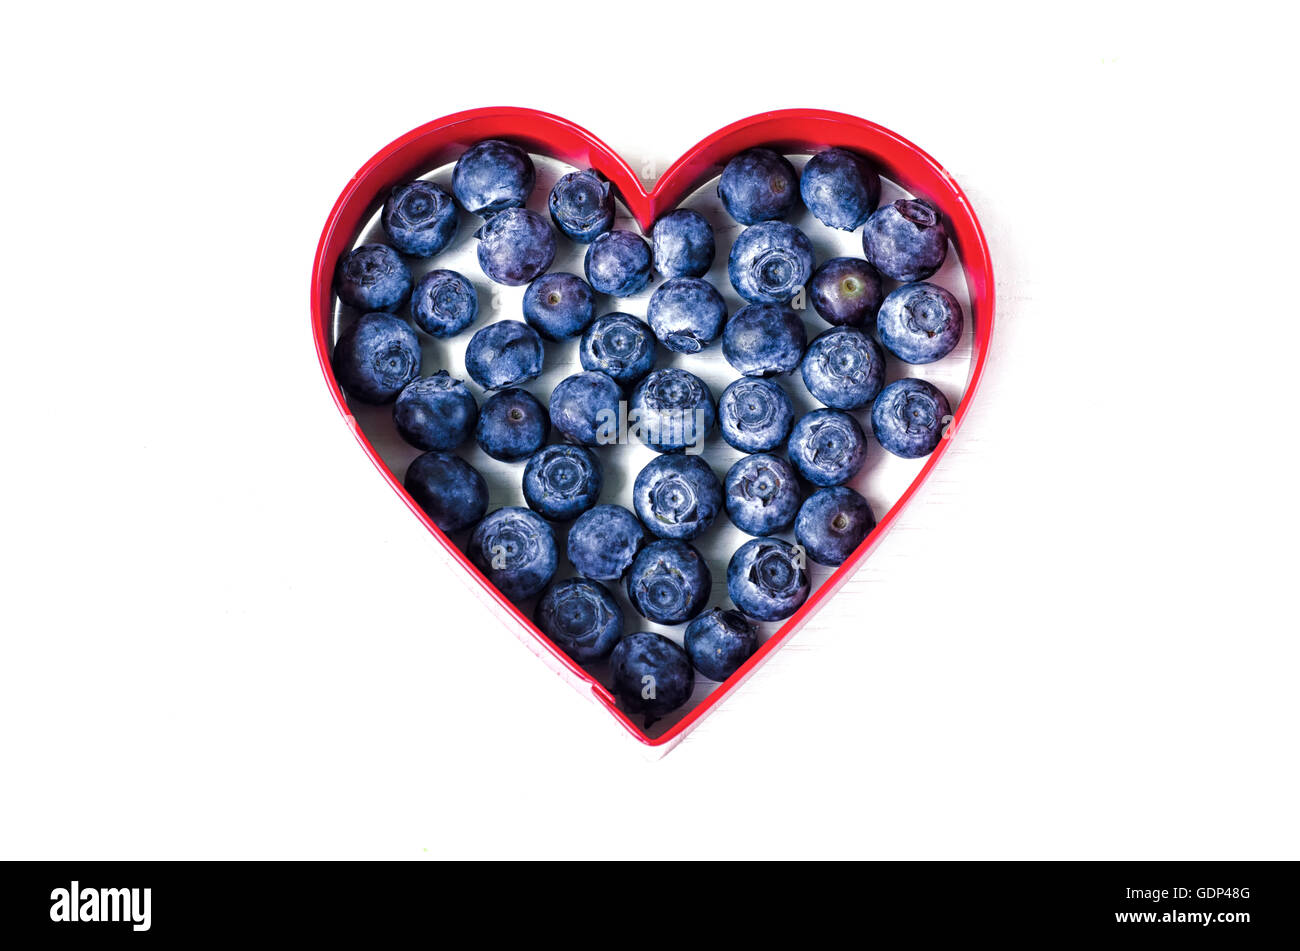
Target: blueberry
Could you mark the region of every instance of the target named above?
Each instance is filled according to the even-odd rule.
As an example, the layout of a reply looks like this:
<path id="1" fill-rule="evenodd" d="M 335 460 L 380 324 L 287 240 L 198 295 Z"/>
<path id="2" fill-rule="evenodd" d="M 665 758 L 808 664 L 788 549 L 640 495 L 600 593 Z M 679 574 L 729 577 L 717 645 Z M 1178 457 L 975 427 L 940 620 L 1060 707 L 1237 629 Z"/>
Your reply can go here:
<path id="1" fill-rule="evenodd" d="M 647 321 L 657 337 L 668 349 L 682 353 L 698 353 L 720 334 L 727 317 L 727 310 L 724 300 L 715 288 L 706 281 L 691 277 L 676 277 L 664 282 L 652 295 L 647 308 Z"/>
<path id="2" fill-rule="evenodd" d="M 940 268 L 946 258 L 948 237 L 937 209 L 931 203 L 918 199 L 900 199 L 882 207 L 870 216 L 863 228 L 863 246 L 866 257 L 879 272 L 900 282 L 914 282 L 930 277 Z"/>
<path id="3" fill-rule="evenodd" d="M 468 552 L 471 561 L 503 595 L 515 602 L 528 599 L 542 591 L 554 576 L 557 564 L 556 544 L 551 528 L 541 517 L 523 507 L 504 507 L 493 512 L 480 521 L 469 539 Z"/>
<path id="4" fill-rule="evenodd" d="M 554 387 L 549 402 L 551 420 L 556 430 L 571 442 L 587 446 L 606 445 L 618 442 L 618 424 L 622 391 L 618 384 L 606 374 L 598 372 L 584 372 L 569 376 Z"/>
<path id="5" fill-rule="evenodd" d="M 753 624 L 739 611 L 714 608 L 699 616 L 687 626 L 684 636 L 684 646 L 695 668 L 705 677 L 718 682 L 725 681 L 753 654 L 757 646 L 757 631 Z"/>
<path id="6" fill-rule="evenodd" d="M 634 560 L 626 579 L 627 596 L 635 609 L 650 621 L 669 625 L 683 623 L 698 615 L 708 601 L 712 587 L 711 575 L 703 557 L 693 546 L 678 540 L 656 540 L 643 547 Z"/>
<path id="7" fill-rule="evenodd" d="M 382 225 L 393 247 L 405 254 L 421 258 L 427 258 L 445 249 L 452 240 L 457 230 L 458 218 L 452 196 L 447 190 L 432 182 L 420 180 L 393 188 L 383 208 L 381 219 Z"/>
<path id="8" fill-rule="evenodd" d="M 395 425 L 402 438 L 411 445 L 426 451 L 455 449 L 468 439 L 477 422 L 478 408 L 474 397 L 462 381 L 454 379 L 445 371 L 439 371 L 434 375 L 414 380 L 401 391 L 394 405 L 393 414 Z"/>
<path id="9" fill-rule="evenodd" d="M 742 545 L 733 555 L 728 565 L 727 576 L 728 593 L 738 609 L 753 619 L 763 621 L 778 621 L 789 617 L 803 604 L 809 593 L 809 580 L 803 565 L 803 554 L 793 546 L 777 538 L 754 538 Z"/>
<path id="10" fill-rule="evenodd" d="M 796 469 L 810 483 L 822 487 L 841 484 L 854 476 L 864 463 L 866 455 L 865 435 L 856 419 L 845 412 L 829 409 L 821 409 L 807 413 L 796 422 L 789 440 L 789 456 Z"/>
<path id="11" fill-rule="evenodd" d="M 536 625 L 548 638 L 576 661 L 583 663 L 601 659 L 609 655 L 624 634 L 624 618 L 622 610 L 607 589 L 594 581 L 582 579 L 570 579 L 553 584 L 539 600 L 535 613 Z"/>
<path id="12" fill-rule="evenodd" d="M 750 535 L 765 536 L 784 531 L 792 525 L 799 509 L 801 494 L 796 473 L 789 463 L 778 457 L 765 454 L 746 455 L 731 466 L 726 476 L 725 483 L 726 509 L 731 520 L 738 528 Z"/>
<path id="13" fill-rule="evenodd" d="M 412 319 L 420 330 L 437 338 L 447 338 L 456 335 L 473 323 L 478 313 L 478 301 L 476 289 L 463 275 L 448 269 L 434 269 L 422 276 L 416 284 L 411 297 L 410 308 Z"/>
<path id="14" fill-rule="evenodd" d="M 644 716 L 646 727 L 684 704 L 690 697 L 694 687 L 694 671 L 685 652 L 671 640 L 658 633 L 638 632 L 624 637 L 614 649 L 610 660 L 613 692 L 627 712 Z"/>
<path id="15" fill-rule="evenodd" d="M 633 513 L 618 505 L 604 504 L 593 508 L 579 516 L 569 531 L 567 546 L 568 558 L 577 572 L 586 577 L 599 580 L 620 580 L 630 566 L 644 542 L 645 535 L 642 525 Z"/>
<path id="16" fill-rule="evenodd" d="M 953 350 L 961 338 L 963 327 L 963 312 L 956 298 L 944 288 L 930 283 L 920 282 L 901 286 L 886 298 L 877 316 L 877 329 L 881 342 L 890 352 L 908 364 L 927 364 L 941 359 Z"/>
<path id="17" fill-rule="evenodd" d="M 586 253 L 584 267 L 587 280 L 596 291 L 618 297 L 628 297 L 641 291 L 649 282 L 651 270 L 651 249 L 640 236 L 626 230 L 616 230 L 603 233 L 593 240 Z"/>
<path id="18" fill-rule="evenodd" d="M 365 312 L 393 312 L 407 298 L 412 286 L 412 274 L 396 250 L 384 244 L 368 244 L 356 248 L 341 259 L 336 276 L 336 291 L 343 304 Z"/>
<path id="19" fill-rule="evenodd" d="M 547 411 L 536 398 L 526 391 L 518 388 L 509 388 L 494 394 L 483 405 L 476 428 L 476 441 L 486 454 L 500 461 L 513 462 L 528 458 L 545 444 L 550 428 Z"/>
<path id="20" fill-rule="evenodd" d="M 508 208 L 522 207 L 527 201 L 535 184 L 535 169 L 530 156 L 516 145 L 499 140 L 483 140 L 470 147 L 455 164 L 452 180 L 452 188 L 458 202 L 470 212 L 487 217 Z"/>
<path id="21" fill-rule="evenodd" d="M 629 314 L 615 312 L 602 316 L 590 324 L 582 336 L 579 351 L 580 362 L 584 369 L 604 373 L 619 383 L 626 385 L 634 383 L 646 375 L 653 366 L 656 356 L 655 338 L 652 331 L 643 321 Z"/>
<path id="22" fill-rule="evenodd" d="M 798 178 L 793 166 L 785 157 L 767 148 L 754 148 L 733 157 L 725 167 L 718 185 L 718 193 L 728 213 L 737 221 L 746 225 L 783 218 L 794 208 L 798 190 Z"/>
<path id="23" fill-rule="evenodd" d="M 460 457 L 448 452 L 426 452 L 415 459 L 408 467 L 404 481 L 406 491 L 442 532 L 449 534 L 467 529 L 482 518 L 488 506 L 488 489 L 482 476 Z"/>
<path id="24" fill-rule="evenodd" d="M 801 364 L 801 374 L 806 387 L 813 396 L 828 407 L 844 410 L 861 408 L 873 400 L 881 389 L 884 379 L 884 356 L 878 344 L 857 328 L 845 326 L 832 328 L 818 336 L 809 346 Z"/>
<path id="25" fill-rule="evenodd" d="M 696 538 L 710 526 L 723 506 L 723 493 L 721 485 L 709 465 L 699 456 L 677 455 L 662 455 L 653 459 L 638 473 L 633 486 L 634 507 L 644 526 L 655 535 L 668 539 L 689 540 Z"/>
<path id="26" fill-rule="evenodd" d="M 651 236 L 654 267 L 664 278 L 685 277 L 703 277 L 711 268 L 715 253 L 715 244 L 713 231 L 706 219 L 697 212 L 689 209 L 678 209 L 663 216 L 653 225 Z"/>
<path id="27" fill-rule="evenodd" d="M 642 380 L 633 391 L 629 405 L 629 427 L 636 423 L 636 433 L 647 446 L 661 453 L 687 449 L 702 450 L 704 440 L 716 423 L 716 405 L 707 385 L 693 373 L 677 368 L 664 368 L 651 373 Z"/>
<path id="28" fill-rule="evenodd" d="M 611 228 L 615 217 L 614 199 L 608 181 L 596 170 L 570 172 L 559 179 L 551 190 L 548 203 L 551 217 L 560 231 L 575 241 L 587 243 Z"/>
<path id="29" fill-rule="evenodd" d="M 525 292 L 522 305 L 525 321 L 547 340 L 558 341 L 577 336 L 589 325 L 593 317 L 593 289 L 581 278 L 571 273 L 551 272 L 536 279 Z"/>
<path id="30" fill-rule="evenodd" d="M 402 320 L 384 313 L 370 313 L 358 318 L 341 333 L 334 347 L 332 363 L 335 375 L 340 385 L 352 398 L 366 403 L 381 404 L 394 399 L 403 388 L 420 374 L 422 359 L 420 344 L 415 332 Z"/>
<path id="31" fill-rule="evenodd" d="M 729 445 L 744 452 L 766 452 L 776 449 L 786 441 L 794 422 L 793 404 L 780 386 L 771 380 L 756 378 L 742 378 L 730 384 L 724 391 L 720 399 L 718 412 L 721 434 Z"/>
<path id="32" fill-rule="evenodd" d="M 476 383 L 486 389 L 498 389 L 516 385 L 535 379 L 542 371 L 544 350 L 540 337 L 531 327 L 520 321 L 502 320 L 482 328 L 471 337 L 465 355 L 466 370 Z"/>
<path id="33" fill-rule="evenodd" d="M 795 522 L 795 535 L 810 559 L 819 564 L 833 567 L 842 564 L 866 538 L 875 526 L 875 518 L 868 503 L 860 494 L 844 485 L 819 489 L 802 504 Z"/>
<path id="34" fill-rule="evenodd" d="M 571 444 L 545 446 L 528 460 L 523 477 L 523 493 L 528 506 L 546 518 L 555 521 L 570 521 L 594 505 L 601 491 L 603 479 L 600 463 L 588 449 Z"/>
<path id="35" fill-rule="evenodd" d="M 491 280 L 509 286 L 519 286 L 533 281 L 551 265 L 556 251 L 556 240 L 554 231 L 539 214 L 523 208 L 510 208 L 495 215 L 475 233 L 480 240 L 477 252 L 480 267 Z"/>
<path id="36" fill-rule="evenodd" d="M 728 276 L 737 293 L 747 301 L 759 303 L 788 303 L 808 282 L 814 266 L 813 250 L 809 239 L 797 228 L 783 222 L 764 222 L 745 229 L 733 242 L 728 261 Z"/>
<path id="37" fill-rule="evenodd" d="M 921 379 L 909 378 L 891 383 L 882 390 L 873 405 L 871 418 L 874 435 L 882 447 L 895 455 L 905 458 L 918 458 L 928 455 L 937 447 L 952 419 L 950 406 L 944 394 L 931 384 Z"/>
<path id="38" fill-rule="evenodd" d="M 825 262 L 813 275 L 809 289 L 814 308 L 823 319 L 833 325 L 863 326 L 868 319 L 876 314 L 884 297 L 883 283 L 878 272 L 864 259 L 848 257 L 836 257 Z"/>
<path id="39" fill-rule="evenodd" d="M 751 304 L 744 307 L 731 317 L 723 332 L 723 355 L 733 368 L 747 376 L 763 377 L 787 373 L 799 366 L 807 341 L 803 321 L 787 306 L 779 304 Z"/>
<path id="40" fill-rule="evenodd" d="M 852 232 L 861 225 L 876 208 L 879 202 L 881 188 L 879 176 L 866 159 L 854 152 L 841 148 L 831 148 L 815 155 L 805 164 L 800 181 L 800 192 L 804 203 L 821 222 L 832 228 Z"/>

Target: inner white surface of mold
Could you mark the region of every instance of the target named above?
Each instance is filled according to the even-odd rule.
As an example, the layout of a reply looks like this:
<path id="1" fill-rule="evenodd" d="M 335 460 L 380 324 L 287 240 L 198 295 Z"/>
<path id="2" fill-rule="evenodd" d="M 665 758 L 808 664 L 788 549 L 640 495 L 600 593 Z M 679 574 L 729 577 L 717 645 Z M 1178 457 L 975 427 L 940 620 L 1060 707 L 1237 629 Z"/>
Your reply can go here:
<path id="1" fill-rule="evenodd" d="M 416 281 L 430 269 L 447 268 L 463 274 L 478 291 L 479 309 L 475 323 L 452 339 L 433 339 L 421 333 L 424 376 L 444 370 L 465 383 L 481 406 L 488 396 L 465 372 L 464 353 L 473 333 L 500 319 L 523 320 L 522 300 L 526 287 L 507 287 L 490 282 L 478 265 L 476 232 L 482 221 L 461 209 L 456 237 L 445 251 L 427 260 L 405 258 Z M 961 304 L 965 316 L 962 340 L 946 358 L 928 365 L 910 366 L 886 352 L 886 383 L 909 376 L 929 380 L 945 394 L 955 409 L 965 393 L 973 359 L 973 331 L 968 290 L 955 249 L 951 245 L 944 266 L 929 281 L 949 289 Z M 865 466 L 846 484 L 864 496 L 879 520 L 905 492 L 926 461 L 900 459 L 882 449 L 871 436 L 870 407 L 852 412 L 869 438 Z M 715 230 L 716 255 L 706 279 L 722 294 L 731 316 L 744 305 L 727 277 L 727 258 L 732 242 L 744 228 L 727 214 L 718 197 L 716 177 L 700 186 L 677 206 L 698 210 Z M 639 470 L 658 454 L 636 442 L 593 448 L 603 468 L 604 483 L 599 502 L 618 504 L 634 512 L 631 487 Z M 348 401 L 358 424 L 384 461 L 400 479 L 420 452 L 400 439 L 393 422 L 391 405 L 374 406 Z M 726 587 L 726 568 L 733 552 L 751 537 L 735 527 L 723 512 L 703 535 L 691 542 L 706 559 L 714 581 L 707 608 L 732 606 Z M 491 458 L 471 439 L 456 452 L 483 475 L 489 489 L 489 512 L 503 506 L 527 506 L 521 489 L 525 461 L 506 463 Z M 740 375 L 723 357 L 720 338 L 698 354 L 678 354 L 659 344 L 655 368 L 673 366 L 689 370 L 707 383 L 715 399 Z M 788 221 L 802 230 L 813 244 L 816 266 L 835 256 L 863 257 L 860 228 L 850 233 L 823 226 L 801 203 Z M 577 340 L 546 342 L 543 374 L 523 386 L 546 406 L 554 388 L 562 379 L 581 371 Z M 527 206 L 549 219 L 547 198 L 556 180 L 574 167 L 535 153 L 536 184 Z M 686 625 L 664 626 L 645 619 L 630 605 L 623 583 L 604 582 L 624 611 L 625 632 L 658 631 L 681 645 Z M 642 293 L 622 299 L 596 294 L 595 316 L 620 311 L 645 320 L 647 302 L 664 279 L 656 273 Z M 746 454 L 729 446 L 714 427 L 702 454 L 722 483 L 730 466 Z M 661 736 L 720 685 L 697 674 L 693 693 L 687 703 L 646 730 L 651 737 Z M 582 275 L 586 246 L 568 239 L 556 229 L 557 253 L 550 271 Z M 808 393 L 798 371 L 775 379 L 794 404 L 796 417 L 823 406 Z M 568 523 L 552 523 L 560 556 L 556 581 L 577 576 L 565 554 Z M 830 328 L 809 302 L 801 313 L 809 342 Z M 376 211 L 353 244 L 388 243 Z M 332 339 L 359 314 L 335 301 Z M 835 570 L 808 562 L 811 591 L 821 586 Z M 451 190 L 452 163 L 421 176 Z M 643 232 L 620 202 L 613 228 Z M 882 176 L 882 204 L 910 195 Z M 585 668 L 606 686 L 610 684 L 608 665 L 602 661 Z M 757 623 L 761 644 L 785 622 Z M 481 636 L 479 631 L 458 633 L 440 629 L 437 636 Z M 535 598 L 517 605 L 532 618 Z M 788 155 L 798 171 L 809 156 Z M 452 537 L 463 550 L 469 533 Z M 430 582 L 430 605 L 435 606 L 436 583 Z M 794 543 L 793 530 L 775 536 Z M 397 314 L 410 322 L 405 304 Z M 862 329 L 875 337 L 871 321 Z M 899 283 L 886 280 L 887 292 Z M 562 441 L 553 430 L 549 442 Z"/>

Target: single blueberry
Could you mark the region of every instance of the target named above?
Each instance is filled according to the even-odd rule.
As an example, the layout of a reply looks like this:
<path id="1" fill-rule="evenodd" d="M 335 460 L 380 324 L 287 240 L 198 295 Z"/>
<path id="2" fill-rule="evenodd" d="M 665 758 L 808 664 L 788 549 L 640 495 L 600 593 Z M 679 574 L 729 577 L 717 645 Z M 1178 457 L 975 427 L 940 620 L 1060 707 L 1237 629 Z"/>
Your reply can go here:
<path id="1" fill-rule="evenodd" d="M 821 222 L 832 228 L 851 232 L 864 223 L 879 203 L 881 187 L 879 176 L 867 160 L 858 154 L 843 148 L 830 148 L 811 157 L 804 167 L 800 182 L 800 192 L 804 203 Z"/>
<path id="2" fill-rule="evenodd" d="M 628 297 L 641 291 L 649 282 L 651 270 L 651 249 L 640 236 L 626 230 L 615 230 L 603 233 L 593 240 L 586 253 L 584 267 L 587 280 L 596 291 L 618 297 Z"/>
<path id="3" fill-rule="evenodd" d="M 412 276 L 408 267 L 396 250 L 384 244 L 369 244 L 358 247 L 343 257 L 338 266 L 336 281 L 336 293 L 344 304 L 364 312 L 393 312 L 405 301 L 412 288 Z"/>
<path id="4" fill-rule="evenodd" d="M 406 386 L 397 397 L 393 410 L 394 422 L 401 437 L 412 446 L 427 451 L 444 451 L 458 448 L 474 430 L 478 417 L 478 407 L 474 397 L 462 381 L 453 378 L 444 370 L 431 376 L 417 379 Z"/>
<path id="5" fill-rule="evenodd" d="M 466 370 L 476 383 L 486 389 L 497 389 L 518 385 L 536 378 L 542 372 L 544 349 L 539 335 L 524 322 L 512 320 L 502 320 L 482 328 L 471 337 L 465 355 Z"/>
<path id="6" fill-rule="evenodd" d="M 810 559 L 819 564 L 833 567 L 841 565 L 866 538 L 875 526 L 875 518 L 867 501 L 855 491 L 844 485 L 819 489 L 802 504 L 795 522 L 795 535 Z"/>
<path id="7" fill-rule="evenodd" d="M 392 189 L 383 209 L 381 217 L 382 225 L 393 247 L 405 254 L 421 258 L 427 258 L 445 249 L 452 240 L 457 230 L 458 218 L 452 195 L 445 189 L 433 182 L 418 180 Z"/>
<path id="8" fill-rule="evenodd" d="M 788 462 L 774 455 L 757 454 L 745 456 L 732 465 L 725 478 L 726 509 L 731 520 L 738 528 L 750 535 L 765 536 L 784 531 L 793 525 L 802 497 L 796 472 Z"/>
<path id="9" fill-rule="evenodd" d="M 426 452 L 415 459 L 408 468 L 404 480 L 405 489 L 439 529 L 448 534 L 459 532 L 472 526 L 482 518 L 488 506 L 488 490 L 485 480 L 475 469 L 458 456 L 447 452 Z"/>
<path id="10" fill-rule="evenodd" d="M 651 372 L 634 388 L 629 405 L 629 429 L 635 422 L 636 434 L 648 447 L 662 453 L 686 450 L 702 451 L 704 440 L 716 423 L 716 405 L 707 385 L 693 373 L 677 368 L 665 368 Z"/>
<path id="11" fill-rule="evenodd" d="M 863 246 L 866 257 L 879 272 L 902 283 L 923 280 L 936 273 L 946 258 L 948 235 L 936 207 L 922 199 L 899 199 L 879 209 L 869 217 L 863 228 Z"/>
<path id="12" fill-rule="evenodd" d="M 771 380 L 759 378 L 741 378 L 730 384 L 720 398 L 718 411 L 720 431 L 725 441 L 734 448 L 750 453 L 771 451 L 782 445 L 788 437 L 794 422 L 793 404 L 780 386 Z"/>
<path id="13" fill-rule="evenodd" d="M 486 454 L 500 461 L 515 462 L 529 457 L 544 445 L 549 434 L 550 424 L 546 408 L 526 390 L 509 388 L 492 395 L 483 405 L 476 428 L 476 441 Z"/>
<path id="14" fill-rule="evenodd" d="M 531 157 L 518 146 L 499 140 L 483 140 L 470 147 L 455 164 L 452 179 L 452 188 L 458 202 L 470 212 L 487 217 L 508 208 L 522 207 L 527 202 L 535 183 L 535 169 Z"/>
<path id="15" fill-rule="evenodd" d="M 656 540 L 643 547 L 634 560 L 626 579 L 627 595 L 634 608 L 648 620 L 667 625 L 683 623 L 698 615 L 708 601 L 712 587 L 711 575 L 705 560 L 697 549 L 683 541 L 671 540 Z"/>
<path id="16" fill-rule="evenodd" d="M 789 303 L 808 282 L 814 267 L 813 248 L 808 238 L 797 228 L 783 222 L 764 222 L 745 229 L 736 239 L 731 248 L 728 261 L 728 276 L 737 293 L 747 301 L 758 303 Z"/>
<path id="17" fill-rule="evenodd" d="M 529 507 L 549 520 L 567 522 L 594 506 L 602 488 L 603 478 L 601 466 L 594 454 L 584 447 L 571 444 L 558 444 L 544 447 L 529 458 L 523 477 L 523 494 Z"/>
<path id="18" fill-rule="evenodd" d="M 550 192 L 548 204 L 551 217 L 559 229 L 570 238 L 581 243 L 590 242 L 611 228 L 615 217 L 614 197 L 608 181 L 597 170 L 591 170 L 570 172 L 559 179 Z"/>
<path id="19" fill-rule="evenodd" d="M 691 540 L 702 534 L 712 523 L 723 506 L 723 489 L 711 467 L 700 456 L 674 455 L 659 455 L 641 469 L 634 482 L 633 499 L 636 512 L 644 526 L 655 535 L 668 539 Z"/>
<path id="20" fill-rule="evenodd" d="M 861 408 L 873 400 L 883 385 L 885 368 L 883 352 L 875 341 L 856 328 L 845 326 L 833 328 L 819 335 L 809 346 L 801 364 L 801 374 L 806 387 L 813 396 L 828 407 L 844 410 Z"/>
<path id="21" fill-rule="evenodd" d="M 926 380 L 907 378 L 890 384 L 883 389 L 873 405 L 871 419 L 874 436 L 883 448 L 902 458 L 919 458 L 930 454 L 938 445 L 952 419 L 951 408 L 944 394 Z"/>
<path id="22" fill-rule="evenodd" d="M 622 385 L 630 385 L 645 376 L 654 365 L 656 354 L 654 333 L 645 322 L 629 314 L 614 312 L 598 318 L 588 326 L 581 339 L 579 351 L 580 362 L 585 370 L 602 372 Z"/>
<path id="23" fill-rule="evenodd" d="M 687 626 L 684 636 L 684 646 L 696 670 L 707 678 L 719 682 L 725 681 L 753 654 L 757 646 L 757 630 L 749 620 L 738 611 L 714 608 L 699 616 Z"/>
<path id="24" fill-rule="evenodd" d="M 416 284 L 411 297 L 410 308 L 412 319 L 420 330 L 437 338 L 447 338 L 456 335 L 473 323 L 478 313 L 478 299 L 476 289 L 463 275 L 448 269 L 434 269 L 422 276 Z"/>
<path id="25" fill-rule="evenodd" d="M 623 391 L 612 378 L 602 372 L 585 372 L 569 376 L 556 385 L 552 392 L 549 403 L 551 420 L 556 430 L 571 442 L 587 446 L 608 445 L 618 442 L 619 417 Z"/>
<path id="26" fill-rule="evenodd" d="M 627 712 L 644 716 L 646 729 L 656 721 L 684 704 L 690 697 L 694 687 L 694 671 L 685 651 L 671 640 L 658 633 L 638 632 L 625 636 L 613 650 L 611 657 L 612 691 Z"/>
<path id="27" fill-rule="evenodd" d="M 577 275 L 561 272 L 553 272 L 542 275 L 530 284 L 524 295 L 522 304 L 525 320 L 547 340 L 558 341 L 577 336 L 589 325 L 593 317 L 593 296 L 591 287 Z"/>
<path id="28" fill-rule="evenodd" d="M 541 592 L 551 580 L 557 568 L 557 555 L 554 535 L 550 527 L 541 517 L 523 507 L 505 507 L 492 512 L 479 522 L 468 543 L 468 553 L 471 561 L 504 596 L 515 602 L 525 600 Z"/>
<path id="29" fill-rule="evenodd" d="M 657 337 L 668 349 L 682 353 L 695 353 L 703 349 L 720 334 L 727 318 L 726 304 L 717 290 L 709 282 L 693 277 L 678 277 L 667 280 L 652 295 L 647 308 L 647 321 Z"/>
<path id="30" fill-rule="evenodd" d="M 620 580 L 630 566 L 644 542 L 645 535 L 642 525 L 633 513 L 618 505 L 605 504 L 596 506 L 579 516 L 569 531 L 567 542 L 568 557 L 576 571 L 583 576 L 598 580 Z"/>
<path id="31" fill-rule="evenodd" d="M 405 322 L 389 314 L 371 313 L 358 318 L 341 333 L 334 347 L 332 365 L 339 384 L 351 397 L 366 403 L 381 404 L 394 399 L 404 387 L 421 373 L 422 354 L 418 336 Z"/>
<path id="32" fill-rule="evenodd" d="M 806 480 L 819 487 L 838 485 L 853 477 L 865 462 L 866 452 L 865 434 L 855 418 L 840 410 L 820 409 L 807 413 L 796 422 L 789 438 L 788 449 L 790 460 Z"/>
<path id="33" fill-rule="evenodd" d="M 733 315 L 726 325 L 723 335 L 723 355 L 730 365 L 746 376 L 763 377 L 789 373 L 799 366 L 807 341 L 806 333 L 802 320 L 787 306 L 780 304 L 749 304 Z"/>
<path id="34" fill-rule="evenodd" d="M 890 352 L 908 364 L 924 364 L 937 361 L 952 351 L 961 338 L 964 318 L 961 306 L 953 295 L 942 287 L 926 282 L 904 284 L 891 293 L 881 306 L 877 318 L 877 329 L 881 342 Z"/>
<path id="35" fill-rule="evenodd" d="M 728 162 L 719 181 L 718 193 L 728 213 L 741 224 L 750 225 L 760 222 L 783 218 L 794 208 L 798 190 L 798 177 L 791 163 L 783 156 L 767 148 L 754 148 L 741 153 Z"/>
<path id="36" fill-rule="evenodd" d="M 491 280 L 509 286 L 519 286 L 533 281 L 551 265 L 556 251 L 556 240 L 554 231 L 540 215 L 527 209 L 509 208 L 493 216 L 475 234 L 480 240 L 477 252 L 480 267 Z"/>
<path id="37" fill-rule="evenodd" d="M 663 216 L 653 225 L 651 237 L 654 267 L 664 278 L 685 277 L 702 277 L 710 270 L 715 254 L 715 242 L 712 228 L 702 215 L 692 209 L 678 209 Z"/>
<path id="38" fill-rule="evenodd" d="M 761 621 L 778 621 L 789 617 L 803 604 L 809 594 L 810 584 L 804 565 L 804 554 L 787 542 L 774 538 L 754 538 L 742 545 L 733 555 L 728 565 L 727 576 L 728 593 L 737 608 L 751 618 Z"/>
<path id="39" fill-rule="evenodd" d="M 848 257 L 837 257 L 829 260 L 814 272 L 810 286 L 810 296 L 815 309 L 822 318 L 833 325 L 863 326 L 868 319 L 876 314 L 884 297 L 884 287 L 879 273 L 864 259 Z"/>
<path id="40" fill-rule="evenodd" d="M 536 625 L 548 638 L 576 661 L 583 663 L 601 659 L 609 655 L 624 634 L 624 618 L 622 610 L 605 587 L 593 581 L 582 579 L 569 579 L 553 584 L 540 599 L 535 612 Z"/>

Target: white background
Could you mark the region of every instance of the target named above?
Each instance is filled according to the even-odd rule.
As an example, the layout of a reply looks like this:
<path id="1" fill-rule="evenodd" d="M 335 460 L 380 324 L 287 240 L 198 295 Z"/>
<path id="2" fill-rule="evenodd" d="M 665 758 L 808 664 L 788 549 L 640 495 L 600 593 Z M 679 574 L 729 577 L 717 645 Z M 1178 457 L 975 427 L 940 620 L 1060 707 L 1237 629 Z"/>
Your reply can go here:
<path id="1" fill-rule="evenodd" d="M 659 3 L 643 7 L 320 4 L 309 14 L 232 3 L 202 14 L 175 7 L 10 12 L 0 64 L 6 102 L 2 255 L 5 442 L 0 509 L 0 856 L 36 858 L 565 856 L 668 857 L 1295 858 L 1300 854 L 1293 395 L 1296 360 L 1294 62 L 1286 26 L 1247 5 L 1136 14 L 1130 4 L 1065 11 L 832 3 L 788 7 Z M 311 259 L 327 210 L 351 175 L 380 146 L 427 119 L 476 105 L 539 107 L 582 123 L 630 158 L 662 167 L 714 128 L 764 109 L 810 105 L 860 114 L 904 134 L 942 161 L 968 192 L 987 230 L 998 276 L 997 331 L 986 379 L 958 442 L 890 536 L 837 599 L 676 751 L 653 763 L 606 716 L 545 670 L 442 566 L 436 544 L 374 472 L 330 402 L 310 344 L 308 297 Z"/>

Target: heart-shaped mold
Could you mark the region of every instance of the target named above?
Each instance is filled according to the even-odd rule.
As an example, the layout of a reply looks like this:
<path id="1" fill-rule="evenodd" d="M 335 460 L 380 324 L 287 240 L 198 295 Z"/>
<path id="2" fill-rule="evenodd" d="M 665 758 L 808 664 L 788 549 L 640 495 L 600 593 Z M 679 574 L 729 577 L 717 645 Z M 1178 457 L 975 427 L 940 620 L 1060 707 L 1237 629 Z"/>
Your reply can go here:
<path id="1" fill-rule="evenodd" d="M 862 564 L 945 453 L 952 440 L 945 437 L 854 553 L 818 585 L 799 610 L 772 631 L 738 672 L 665 727 L 652 734 L 619 708 L 609 690 L 544 636 L 524 611 L 499 593 L 415 503 L 353 415 L 333 373 L 330 357 L 334 336 L 333 278 L 339 258 L 350 249 L 393 186 L 411 181 L 453 161 L 473 143 L 500 137 L 579 169 L 594 168 L 607 178 L 626 209 L 646 234 L 658 216 L 676 207 L 717 175 L 730 157 L 750 147 L 765 146 L 787 155 L 812 154 L 835 145 L 861 153 L 873 161 L 884 179 L 931 202 L 942 215 L 966 285 L 970 331 L 969 373 L 946 434 L 956 435 L 975 395 L 991 341 L 994 313 L 994 280 L 989 251 L 976 216 L 962 190 L 940 164 L 907 140 L 867 120 L 839 113 L 802 109 L 768 112 L 735 122 L 693 146 L 647 189 L 622 157 L 585 129 L 559 117 L 527 109 L 504 107 L 471 110 L 437 119 L 407 133 L 380 151 L 357 172 L 334 204 L 322 232 L 313 267 L 311 295 L 312 330 L 319 360 L 333 399 L 372 462 L 500 616 L 509 621 L 522 640 L 556 672 L 608 710 L 635 739 L 663 753 L 668 750 L 790 638 Z"/>

